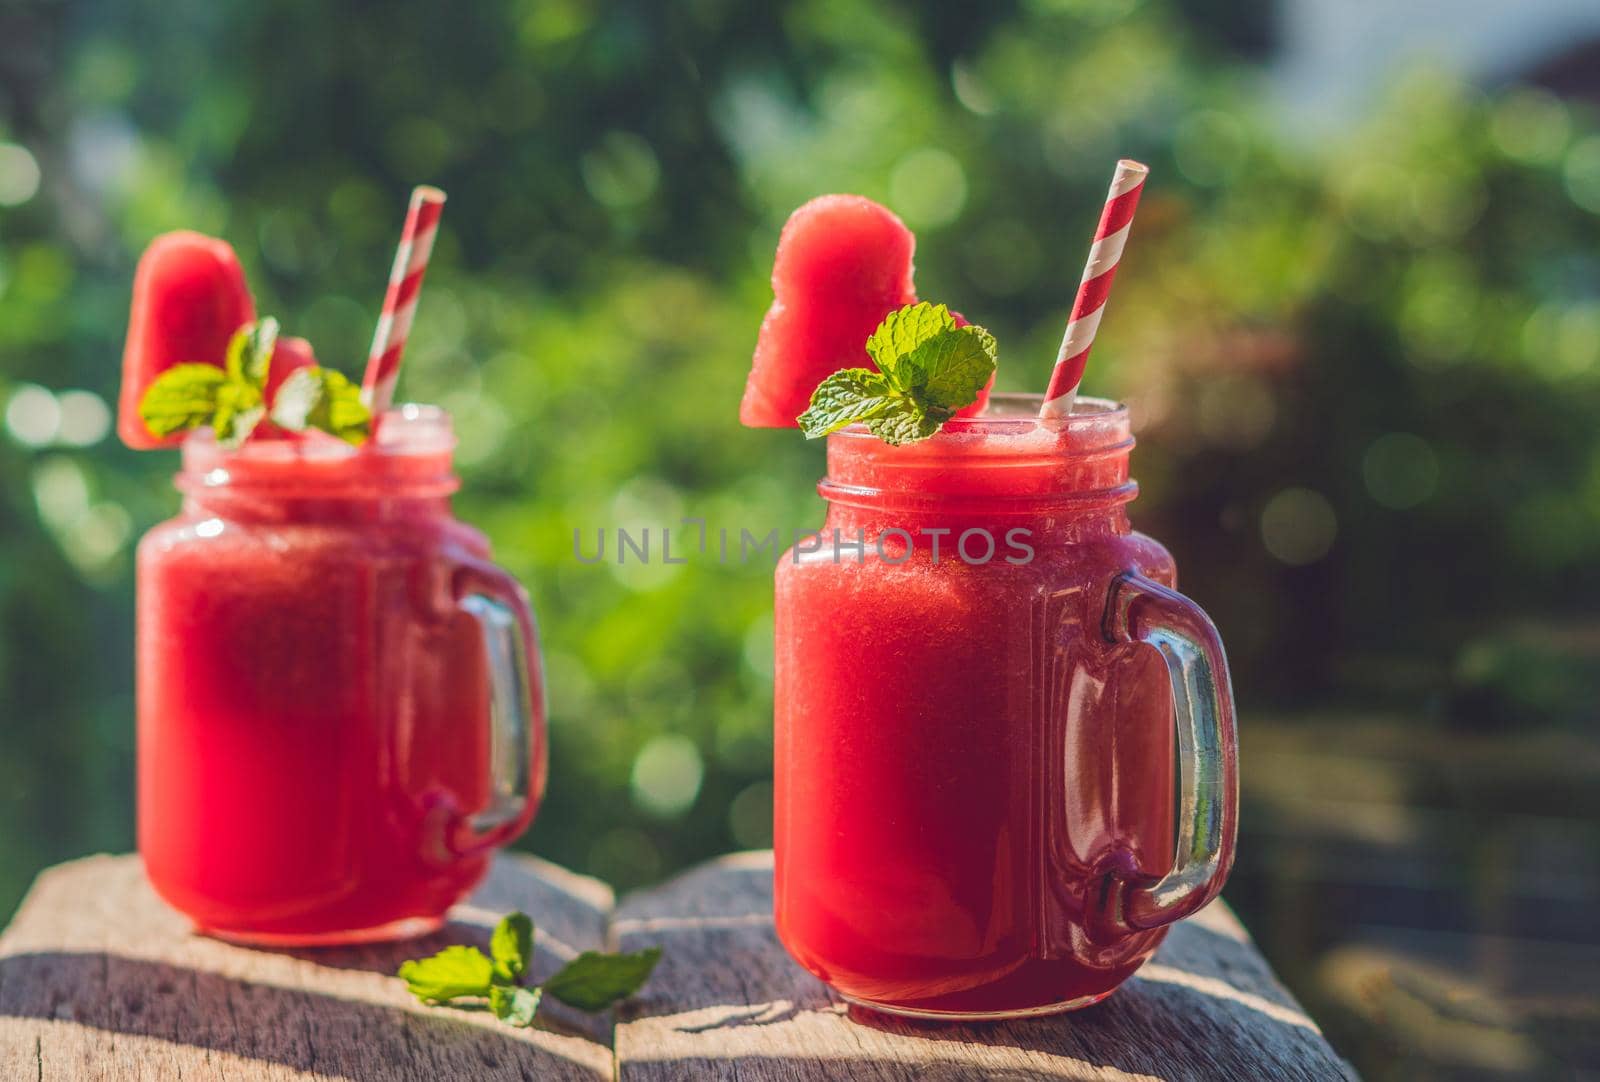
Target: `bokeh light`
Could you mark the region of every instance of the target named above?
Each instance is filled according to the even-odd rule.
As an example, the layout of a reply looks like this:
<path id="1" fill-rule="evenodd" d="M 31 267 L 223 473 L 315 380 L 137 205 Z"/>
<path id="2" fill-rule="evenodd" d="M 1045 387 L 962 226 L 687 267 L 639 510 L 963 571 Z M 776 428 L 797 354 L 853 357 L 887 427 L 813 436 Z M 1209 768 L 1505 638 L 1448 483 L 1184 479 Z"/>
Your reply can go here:
<path id="1" fill-rule="evenodd" d="M 631 777 L 631 788 L 635 803 L 641 808 L 655 815 L 670 817 L 682 814 L 693 804 L 699 792 L 704 773 L 704 766 L 698 747 L 686 735 L 667 733 L 651 737 L 640 750 L 634 761 Z"/>
<path id="2" fill-rule="evenodd" d="M 1260 519 L 1260 532 L 1263 543 L 1270 554 L 1285 564 L 1299 566 L 1314 563 L 1326 556 L 1333 546 L 1337 533 L 1337 518 L 1331 503 L 1320 493 L 1301 487 L 1292 487 L 1275 494 L 1263 508 Z"/>
<path id="3" fill-rule="evenodd" d="M 55 395 L 45 388 L 32 384 L 21 384 L 14 388 L 7 401 L 5 412 L 5 422 L 8 434 L 17 442 L 27 447 L 42 447 L 54 441 L 60 429 L 62 418 L 61 406 Z"/>
<path id="4" fill-rule="evenodd" d="M 41 181 L 41 172 L 37 161 L 27 148 L 17 144 L 0 142 L 0 206 L 17 206 L 31 200 L 37 192 Z"/>
<path id="5" fill-rule="evenodd" d="M 613 131 L 605 134 L 598 146 L 583 155 L 581 165 L 584 183 L 593 197 L 605 206 L 619 209 L 633 207 L 647 200 L 656 189 L 660 176 L 659 162 L 648 142 L 631 132 Z"/>
<path id="6" fill-rule="evenodd" d="M 1389 433 L 1378 438 L 1369 446 L 1362 459 L 1362 472 L 1367 489 L 1374 500 L 1383 506 L 1398 510 L 1409 509 L 1422 503 L 1432 496 L 1437 486 L 1439 471 L 1437 457 L 1431 446 L 1419 436 L 1407 433 Z"/>
<path id="7" fill-rule="evenodd" d="M 69 389 L 56 396 L 59 411 L 58 440 L 63 445 L 74 447 L 91 447 L 101 442 L 108 435 L 111 425 L 111 411 L 105 400 L 91 390 Z"/>
<path id="8" fill-rule="evenodd" d="M 1570 112 L 1565 102 L 1548 91 L 1539 88 L 1526 87 L 1514 89 L 1494 107 L 1490 129 L 1491 135 L 1499 149 L 1511 158 L 1532 163 L 1546 164 L 1558 161 L 1569 140 L 1572 127 Z"/>
<path id="9" fill-rule="evenodd" d="M 88 510 L 90 498 L 88 480 L 82 468 L 74 458 L 57 454 L 40 458 L 32 470 L 33 493 L 41 520 L 57 534 L 66 531 Z"/>
<path id="10" fill-rule="evenodd" d="M 899 215 L 914 228 L 936 229 L 950 224 L 960 216 L 967 199 L 967 183 L 965 173 L 959 161 L 947 151 L 936 147 L 923 147 L 908 153 L 896 163 L 890 177 L 890 198 Z"/>
<path id="11" fill-rule="evenodd" d="M 625 889 L 651 882 L 659 875 L 662 868 L 661 850 L 647 833 L 633 828 L 619 828 L 604 833 L 595 840 L 587 855 L 587 864 L 597 876 L 619 888 Z"/>
<path id="12" fill-rule="evenodd" d="M 1595 214 L 1600 214 L 1600 135 L 1591 135 L 1574 144 L 1564 160 L 1563 173 L 1566 191 L 1577 205 Z"/>

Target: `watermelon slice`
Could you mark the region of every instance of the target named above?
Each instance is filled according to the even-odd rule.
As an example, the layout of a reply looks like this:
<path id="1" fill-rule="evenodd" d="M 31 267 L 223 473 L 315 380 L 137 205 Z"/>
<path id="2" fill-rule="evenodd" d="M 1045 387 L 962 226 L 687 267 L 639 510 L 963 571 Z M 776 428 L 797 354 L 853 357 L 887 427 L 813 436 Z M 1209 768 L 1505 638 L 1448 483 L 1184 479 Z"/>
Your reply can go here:
<path id="1" fill-rule="evenodd" d="M 307 339 L 296 337 L 278 338 L 270 363 L 267 378 L 262 395 L 269 405 L 274 401 L 277 391 L 287 377 L 299 369 L 314 366 L 318 363 L 311 344 Z"/>
<path id="2" fill-rule="evenodd" d="M 267 380 L 263 390 L 263 398 L 270 408 L 282 383 L 295 371 L 318 363 L 311 345 L 305 338 L 290 337 L 277 340 L 269 366 Z M 283 429 L 267 420 L 262 420 L 250 435 L 252 439 L 275 439 L 296 438 L 297 434 Z"/>
<path id="3" fill-rule="evenodd" d="M 870 199 L 853 195 L 825 195 L 805 203 L 790 216 L 780 236 L 772 277 L 774 300 L 762 323 L 740 411 L 740 422 L 753 427 L 798 427 L 796 417 L 806 409 L 817 384 L 836 371 L 850 367 L 873 367 L 864 344 L 888 312 L 918 301 L 913 281 L 914 235 L 892 211 Z M 975 413 L 987 403 L 988 388 L 962 414 Z"/>
<path id="4" fill-rule="evenodd" d="M 164 371 L 178 363 L 197 362 L 223 365 L 230 336 L 242 325 L 255 318 L 254 306 L 239 262 L 232 248 L 224 241 L 186 230 L 156 237 L 140 259 L 135 278 L 129 327 L 123 361 L 123 378 L 119 405 L 118 432 L 124 443 L 135 449 L 149 449 L 180 444 L 182 433 L 159 439 L 148 431 L 137 409 L 147 387 Z"/>

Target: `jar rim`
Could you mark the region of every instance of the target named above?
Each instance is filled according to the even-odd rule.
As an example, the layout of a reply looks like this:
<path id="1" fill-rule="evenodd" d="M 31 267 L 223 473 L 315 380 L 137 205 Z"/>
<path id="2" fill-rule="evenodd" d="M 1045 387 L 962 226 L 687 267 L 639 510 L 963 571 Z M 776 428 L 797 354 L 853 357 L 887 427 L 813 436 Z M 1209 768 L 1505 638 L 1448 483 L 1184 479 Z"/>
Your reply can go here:
<path id="1" fill-rule="evenodd" d="M 946 469 L 958 463 L 975 467 L 1046 465 L 1109 455 L 1125 457 L 1134 445 L 1128 406 L 1110 399 L 1078 398 L 1070 415 L 1060 418 L 1040 418 L 1041 395 L 1004 393 L 991 396 L 991 408 L 980 416 L 951 418 L 933 437 L 910 443 L 890 446 L 862 424 L 853 424 L 828 436 L 829 468 L 837 461 L 874 461 L 885 467 Z"/>
<path id="2" fill-rule="evenodd" d="M 978 417 L 951 419 L 934 437 L 893 447 L 857 424 L 829 436 L 827 472 L 818 489 L 830 502 L 903 508 L 972 506 L 991 510 L 1119 504 L 1134 498 L 1137 488 L 1128 475 L 1129 455 L 1134 445 L 1127 406 L 1107 399 L 1080 398 L 1069 417 L 1039 418 L 1040 394 L 1004 394 L 991 397 L 994 410 Z"/>
<path id="3" fill-rule="evenodd" d="M 1098 427 L 1120 427 L 1126 424 L 1129 411 L 1127 404 L 1110 399 L 1082 396 L 1076 398 L 1070 415 L 1058 418 L 1040 418 L 1043 394 L 1015 392 L 1000 392 L 990 395 L 988 407 L 982 415 L 957 417 L 946 421 L 940 433 L 925 442 L 931 444 L 943 437 L 975 433 L 1008 434 L 1018 435 L 1040 428 L 1056 432 L 1082 432 Z M 855 423 L 832 434 L 830 438 L 877 440 L 864 424 Z"/>
<path id="4" fill-rule="evenodd" d="M 451 455 L 456 445 L 451 416 L 442 406 L 406 403 L 391 408 L 378 415 L 373 437 L 359 447 L 314 431 L 299 439 L 250 439 L 237 448 L 221 448 L 210 428 L 199 428 L 188 435 L 181 446 L 185 469 L 198 465 L 202 468 L 234 462 L 284 463 L 309 461 L 324 462 L 352 461 L 363 456 L 401 457 Z"/>
<path id="5" fill-rule="evenodd" d="M 190 433 L 182 447 L 182 469 L 177 477 L 178 487 L 186 492 L 235 487 L 348 498 L 386 495 L 407 496 L 447 494 L 459 487 L 451 466 L 456 442 L 449 413 L 436 405 L 403 404 L 383 412 L 376 420 L 372 437 L 359 447 L 315 431 L 302 438 L 249 440 L 236 450 L 220 447 L 209 428 Z"/>

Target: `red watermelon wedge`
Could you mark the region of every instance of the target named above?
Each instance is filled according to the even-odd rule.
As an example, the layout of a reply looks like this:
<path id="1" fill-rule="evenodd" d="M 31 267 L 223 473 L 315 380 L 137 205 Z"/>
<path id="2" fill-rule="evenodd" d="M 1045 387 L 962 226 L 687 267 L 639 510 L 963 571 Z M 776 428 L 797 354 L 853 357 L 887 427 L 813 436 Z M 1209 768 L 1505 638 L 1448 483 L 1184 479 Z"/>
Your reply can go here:
<path id="1" fill-rule="evenodd" d="M 267 380 L 263 390 L 263 398 L 270 408 L 282 383 L 295 371 L 318 363 L 311 345 L 307 339 L 296 337 L 278 338 L 269 366 Z M 252 439 L 274 439 L 295 438 L 297 434 L 285 430 L 266 420 L 262 420 L 251 434 Z"/>
<path id="2" fill-rule="evenodd" d="M 227 242 L 185 230 L 156 237 L 142 256 L 136 272 L 128 334 L 125 347 L 117 432 L 125 444 L 136 449 L 149 449 L 180 444 L 182 433 L 160 439 L 149 432 L 139 414 L 138 406 L 146 389 L 162 372 L 178 363 L 195 362 L 223 365 L 229 339 L 239 327 L 255 318 L 254 306 L 239 260 Z"/>
<path id="3" fill-rule="evenodd" d="M 873 367 L 864 344 L 888 312 L 918 301 L 913 280 L 914 235 L 894 213 L 872 200 L 856 195 L 824 195 L 805 203 L 790 216 L 780 236 L 772 276 L 774 299 L 762 324 L 740 410 L 740 422 L 753 427 L 798 427 L 795 418 L 806 409 L 817 385 L 834 372 L 847 367 Z M 987 402 L 987 389 L 961 414 L 977 413 Z"/>
<path id="4" fill-rule="evenodd" d="M 298 337 L 278 338 L 270 363 L 267 378 L 263 391 L 264 400 L 270 405 L 274 401 L 277 391 L 287 377 L 299 369 L 314 366 L 318 363 L 311 343 L 306 339 Z"/>

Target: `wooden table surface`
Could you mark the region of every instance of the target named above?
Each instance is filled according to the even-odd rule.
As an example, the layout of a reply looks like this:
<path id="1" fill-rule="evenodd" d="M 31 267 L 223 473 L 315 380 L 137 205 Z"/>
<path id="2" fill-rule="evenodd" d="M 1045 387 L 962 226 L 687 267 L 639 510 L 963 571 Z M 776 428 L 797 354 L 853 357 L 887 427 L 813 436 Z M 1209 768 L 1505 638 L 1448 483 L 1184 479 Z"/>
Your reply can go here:
<path id="1" fill-rule="evenodd" d="M 771 854 L 749 853 L 722 858 L 618 903 L 606 885 L 528 856 L 503 855 L 485 883 L 437 935 L 405 944 L 296 951 L 250 950 L 198 936 L 150 891 L 136 857 L 93 856 L 43 873 L 0 941 L 0 1080 L 218 1080 L 783 1079 L 982 1079 L 1213 1080 L 1346 1079 L 1356 1077 L 1273 974 L 1233 915 L 1219 903 L 1176 928 L 1151 963 L 1102 1005 L 1054 1018 L 976 1026 L 910 1023 L 851 1009 L 788 959 L 775 938 L 771 917 Z M 534 975 L 541 980 L 583 948 L 662 946 L 666 955 L 642 993 L 610 1015 L 589 1016 L 547 1001 L 536 1027 L 517 1031 L 480 1012 L 423 1007 L 393 975 L 400 961 L 457 941 L 485 946 L 494 920 L 512 908 L 530 912 L 539 926 Z"/>

